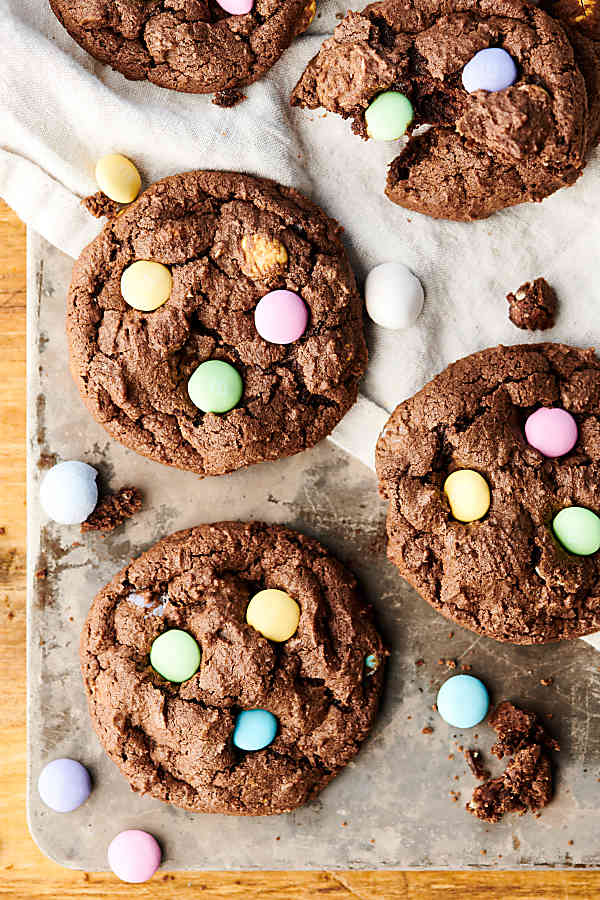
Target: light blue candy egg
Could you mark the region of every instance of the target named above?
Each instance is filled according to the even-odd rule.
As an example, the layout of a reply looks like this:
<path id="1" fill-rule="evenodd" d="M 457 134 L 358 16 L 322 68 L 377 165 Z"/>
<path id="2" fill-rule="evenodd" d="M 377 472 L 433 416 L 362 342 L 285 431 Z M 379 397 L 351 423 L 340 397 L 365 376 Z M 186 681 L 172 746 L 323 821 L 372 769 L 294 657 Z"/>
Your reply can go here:
<path id="1" fill-rule="evenodd" d="M 83 523 L 95 508 L 98 502 L 97 473 L 96 469 L 83 462 L 73 460 L 59 463 L 47 472 L 40 486 L 40 502 L 48 517 L 59 524 L 71 525 Z"/>
<path id="2" fill-rule="evenodd" d="M 490 92 L 495 92 L 506 89 L 515 83 L 518 77 L 517 67 L 512 57 L 503 48 L 488 48 L 478 52 L 466 65 L 463 70 L 462 77 L 463 86 L 467 92 L 471 93 L 478 90 L 484 90 Z"/>
<path id="3" fill-rule="evenodd" d="M 469 675 L 458 675 L 450 678 L 440 688 L 437 698 L 437 709 L 442 718 L 449 724 L 457 728 L 471 728 L 477 725 L 486 717 L 489 707 L 489 696 L 485 685 L 478 679 Z"/>
<path id="4" fill-rule="evenodd" d="M 236 721 L 233 737 L 233 744 L 240 749 L 248 751 L 255 751 L 260 750 L 271 744 L 277 733 L 278 722 L 275 716 L 267 710 L 261 709 L 253 709 L 240 712 Z"/>

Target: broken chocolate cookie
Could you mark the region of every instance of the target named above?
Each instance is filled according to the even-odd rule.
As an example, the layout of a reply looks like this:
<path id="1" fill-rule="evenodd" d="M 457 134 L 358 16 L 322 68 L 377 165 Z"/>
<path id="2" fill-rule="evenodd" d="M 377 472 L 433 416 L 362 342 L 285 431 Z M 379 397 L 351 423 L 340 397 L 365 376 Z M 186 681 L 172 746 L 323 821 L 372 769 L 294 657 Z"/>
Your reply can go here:
<path id="1" fill-rule="evenodd" d="M 570 40 L 562 25 L 541 9 L 520 0 L 456 0 L 451 4 L 438 0 L 382 0 L 359 12 L 349 12 L 307 67 L 292 94 L 291 104 L 310 109 L 323 107 L 353 121 L 353 130 L 363 137 L 378 137 L 368 129 L 369 109 L 384 97 L 403 96 L 412 106 L 414 115 L 408 128 L 409 142 L 390 166 L 385 193 L 395 204 L 439 218 L 468 221 L 485 217 L 502 208 L 527 201 L 539 201 L 563 187 L 574 183 L 584 169 L 586 153 L 596 139 L 596 120 L 590 128 L 590 109 L 596 110 L 598 58 L 592 45 Z M 471 87 L 462 80 L 467 67 L 481 52 L 502 52 L 514 68 L 514 77 L 496 86 Z M 380 128 L 380 140 L 394 136 Z"/>
<path id="2" fill-rule="evenodd" d="M 504 700 L 490 717 L 489 723 L 499 736 L 491 751 L 501 759 L 507 754 L 511 757 L 503 774 L 476 787 L 471 800 L 466 807 L 469 812 L 486 822 L 497 823 L 506 813 L 517 812 L 521 815 L 529 811 L 536 812 L 548 804 L 553 796 L 552 770 L 548 750 L 560 750 L 558 743 L 547 734 L 535 714 L 525 711 Z"/>

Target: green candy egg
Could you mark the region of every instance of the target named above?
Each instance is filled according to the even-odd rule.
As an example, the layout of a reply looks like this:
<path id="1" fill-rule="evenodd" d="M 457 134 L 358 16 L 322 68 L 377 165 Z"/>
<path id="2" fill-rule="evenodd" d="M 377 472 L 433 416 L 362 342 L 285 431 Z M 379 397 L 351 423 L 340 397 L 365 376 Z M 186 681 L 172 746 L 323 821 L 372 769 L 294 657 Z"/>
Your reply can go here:
<path id="1" fill-rule="evenodd" d="M 404 94 L 394 91 L 388 91 L 381 94 L 370 104 L 365 113 L 365 120 L 369 137 L 377 141 L 392 141 L 397 140 L 403 136 L 414 117 L 414 112 L 412 104 Z"/>
<path id="2" fill-rule="evenodd" d="M 158 636 L 152 644 L 150 655 L 150 662 L 155 671 L 169 682 L 181 683 L 190 679 L 197 671 L 200 665 L 201 657 L 201 650 L 195 639 L 187 632 L 177 629 L 171 629 Z"/>
<path id="3" fill-rule="evenodd" d="M 205 413 L 225 413 L 234 408 L 240 401 L 243 391 L 243 382 L 241 376 L 233 366 L 223 360 L 210 360 L 201 364 L 190 377 L 188 384 L 188 394 L 193 404 Z"/>
<path id="4" fill-rule="evenodd" d="M 552 527 L 555 535 L 564 548 L 571 553 L 582 556 L 592 555 L 600 549 L 600 518 L 591 510 L 581 507 L 574 506 L 565 508 L 558 513 L 553 520 Z"/>

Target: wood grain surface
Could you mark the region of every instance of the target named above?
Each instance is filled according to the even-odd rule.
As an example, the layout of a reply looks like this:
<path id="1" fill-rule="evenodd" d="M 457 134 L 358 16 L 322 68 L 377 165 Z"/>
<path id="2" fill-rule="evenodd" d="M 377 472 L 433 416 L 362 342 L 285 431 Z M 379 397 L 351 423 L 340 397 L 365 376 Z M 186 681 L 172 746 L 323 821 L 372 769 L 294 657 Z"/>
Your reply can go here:
<path id="1" fill-rule="evenodd" d="M 271 872 L 247 874 L 223 873 L 159 873 L 150 883 L 140 886 L 123 885 L 110 875 L 88 874 L 61 869 L 43 856 L 32 841 L 27 828 L 25 809 L 25 705 L 26 701 L 25 616 L 26 531 L 25 514 L 26 399 L 25 316 L 26 290 L 25 229 L 12 212 L 0 203 L 0 525 L 5 531 L 0 536 L 0 896 L 23 900 L 34 898 L 91 898 L 201 898 L 205 900 L 353 900 L 414 900 L 418 898 L 504 900 L 591 900 L 600 896 L 600 873 L 547 871 L 510 873 L 480 871 L 471 873 L 376 872 Z"/>

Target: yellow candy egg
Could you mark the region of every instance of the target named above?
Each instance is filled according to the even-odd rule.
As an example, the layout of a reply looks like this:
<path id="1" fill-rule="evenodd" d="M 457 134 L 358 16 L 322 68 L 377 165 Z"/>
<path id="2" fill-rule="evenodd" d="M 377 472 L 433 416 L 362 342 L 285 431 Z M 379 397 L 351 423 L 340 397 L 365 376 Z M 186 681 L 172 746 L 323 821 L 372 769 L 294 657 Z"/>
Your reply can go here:
<path id="1" fill-rule="evenodd" d="M 253 596 L 247 608 L 246 615 L 247 622 L 267 639 L 278 642 L 284 642 L 294 635 L 298 627 L 300 616 L 300 608 L 297 602 L 285 592 L 277 589 L 266 589 Z"/>
<path id="2" fill-rule="evenodd" d="M 141 187 L 141 177 L 135 165 L 128 159 L 120 154 L 109 154 L 98 161 L 95 172 L 96 181 L 101 191 L 112 200 L 119 203 L 129 203 L 136 199 Z"/>
<path id="3" fill-rule="evenodd" d="M 491 499 L 489 486 L 484 478 L 477 471 L 466 469 L 454 471 L 449 475 L 444 484 L 444 490 L 447 495 L 453 517 L 459 521 L 468 523 L 481 519 L 487 512 L 490 506 Z"/>
<path id="4" fill-rule="evenodd" d="M 170 270 L 165 266 L 156 262 L 141 260 L 133 263 L 124 270 L 121 279 L 121 293 L 127 304 L 136 310 L 148 312 L 156 310 L 169 299 L 172 288 L 172 276 Z"/>

